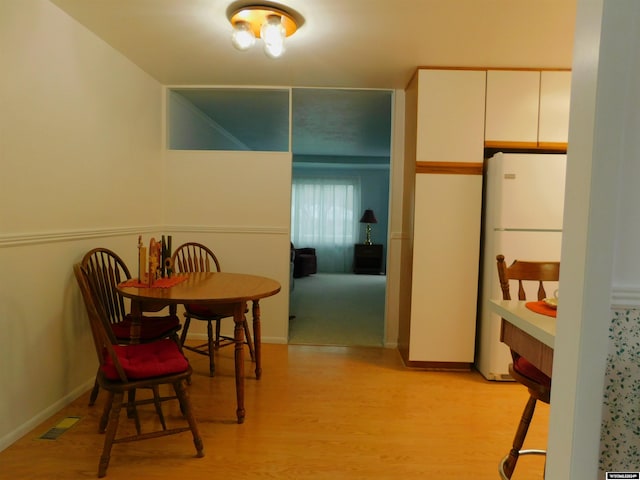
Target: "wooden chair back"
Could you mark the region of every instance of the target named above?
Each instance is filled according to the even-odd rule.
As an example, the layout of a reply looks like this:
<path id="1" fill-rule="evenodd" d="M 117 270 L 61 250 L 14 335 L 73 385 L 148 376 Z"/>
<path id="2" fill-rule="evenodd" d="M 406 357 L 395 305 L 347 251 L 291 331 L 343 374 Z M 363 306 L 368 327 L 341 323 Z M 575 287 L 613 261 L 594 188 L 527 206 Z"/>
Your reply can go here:
<path id="1" fill-rule="evenodd" d="M 172 261 L 174 270 L 179 273 L 194 272 L 209 272 L 214 271 L 221 272 L 220 264 L 213 251 L 204 245 L 196 242 L 187 242 L 178 247 L 174 252 L 172 256 Z"/>
<path id="2" fill-rule="evenodd" d="M 123 321 L 128 313 L 124 298 L 119 295 L 116 288 L 117 284 L 125 281 L 131 278 L 130 272 L 123 260 L 114 252 L 105 248 L 94 248 L 85 254 L 81 262 L 81 267 L 90 280 L 97 296 L 97 300 L 104 310 L 110 323 L 115 324 Z"/>
<path id="3" fill-rule="evenodd" d="M 92 286 L 96 289 L 97 299 L 104 309 L 111 325 L 122 322 L 127 316 L 129 307 L 128 302 L 117 292 L 117 285 L 131 278 L 130 270 L 120 256 L 108 248 L 99 247 L 91 250 L 85 254 L 81 262 L 81 266 L 91 280 Z M 141 310 L 145 312 L 158 312 L 164 309 L 167 305 L 145 302 Z M 169 307 L 169 314 L 175 315 L 177 306 L 173 305 Z"/>
<path id="4" fill-rule="evenodd" d="M 104 366 L 105 360 L 104 353 L 109 355 L 115 367 L 122 382 L 128 382 L 127 377 L 115 352 L 112 346 L 118 343 L 109 325 L 109 320 L 103 307 L 98 298 L 99 294 L 98 289 L 92 285 L 93 279 L 89 276 L 80 263 L 74 264 L 74 273 L 82 295 L 87 312 L 96 351 L 100 366 Z"/>
<path id="5" fill-rule="evenodd" d="M 532 281 L 537 282 L 537 300 L 541 300 L 547 297 L 544 282 L 557 282 L 559 278 L 560 262 L 552 261 L 525 261 L 515 260 L 508 268 L 502 254 L 496 256 L 497 261 L 498 275 L 503 297 L 503 300 L 511 300 L 509 280 L 517 280 L 518 284 L 518 300 L 527 300 L 526 292 L 524 286 L 524 281 Z"/>
<path id="6" fill-rule="evenodd" d="M 229 345 L 235 345 L 235 337 L 222 335 L 220 321 L 225 318 L 233 318 L 235 305 L 231 304 L 217 304 L 213 306 L 208 306 L 185 304 L 185 318 L 180 341 L 183 348 L 209 357 L 209 374 L 213 377 L 215 370 L 214 353 L 218 348 Z M 206 246 L 196 242 L 188 242 L 177 247 L 172 256 L 173 270 L 178 273 L 205 272 L 221 272 L 220 263 L 213 251 Z M 185 344 L 190 324 L 192 319 L 207 321 L 207 343 L 196 346 Z M 242 324 L 244 330 L 245 342 L 248 345 L 252 361 L 255 361 L 255 352 L 251 333 L 245 317 Z M 212 322 L 215 322 L 215 334 L 213 330 Z"/>

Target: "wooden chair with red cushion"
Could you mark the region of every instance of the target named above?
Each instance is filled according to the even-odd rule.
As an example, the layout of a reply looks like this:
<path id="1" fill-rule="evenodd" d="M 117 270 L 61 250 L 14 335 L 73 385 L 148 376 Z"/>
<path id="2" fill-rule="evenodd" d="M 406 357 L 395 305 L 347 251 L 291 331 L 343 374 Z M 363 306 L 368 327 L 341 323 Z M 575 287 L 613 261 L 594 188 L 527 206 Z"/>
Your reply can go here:
<path id="1" fill-rule="evenodd" d="M 130 271 L 122 259 L 114 252 L 106 248 L 94 248 L 85 254 L 80 264 L 89 277 L 96 290 L 99 302 L 106 313 L 110 327 L 118 343 L 123 344 L 131 343 L 130 331 L 132 320 L 129 310 L 129 305 L 122 296 L 117 293 L 116 285 L 131 278 Z M 164 338 L 171 338 L 179 345 L 178 331 L 181 327 L 180 320 L 176 313 L 176 306 L 170 306 L 168 315 L 142 316 L 139 343 L 155 341 Z M 165 305 L 157 305 L 145 304 L 142 310 L 146 312 L 158 312 L 165 308 Z M 90 405 L 94 405 L 99 389 L 96 382 L 90 398 Z"/>
<path id="2" fill-rule="evenodd" d="M 91 278 L 78 262 L 74 267 L 74 272 L 85 302 L 99 364 L 97 379 L 99 386 L 109 393 L 99 427 L 100 433 L 106 433 L 103 449 L 98 468 L 98 477 L 104 477 L 109 464 L 113 444 L 142 440 L 191 431 L 197 457 L 204 457 L 203 445 L 192 410 L 186 384 L 191 374 L 191 368 L 176 342 L 166 338 L 143 344 L 122 345 L 118 343 L 110 327 L 109 318 L 101 303 L 96 300 L 96 290 L 92 287 Z M 156 402 L 157 398 L 147 401 L 138 401 L 133 404 L 124 401 L 124 394 L 135 390 L 148 388 L 157 392 L 160 385 L 170 385 L 175 393 L 175 397 L 164 397 L 162 401 L 177 398 L 182 412 L 188 426 L 167 429 L 164 425 L 162 430 L 142 433 L 137 408 L 140 404 Z M 132 408 L 136 426 L 136 434 L 116 438 L 121 409 L 125 405 Z"/>
<path id="3" fill-rule="evenodd" d="M 225 318 L 233 318 L 233 305 L 218 305 L 212 306 L 192 304 L 185 306 L 185 321 L 180 340 L 182 347 L 189 350 L 209 357 L 209 372 L 212 377 L 215 371 L 214 351 L 223 346 L 235 344 L 235 339 L 221 334 L 220 322 Z M 174 270 L 178 273 L 193 272 L 220 272 L 221 268 L 218 260 L 212 250 L 202 244 L 194 242 L 187 242 L 177 248 L 172 255 L 172 262 Z M 208 342 L 197 346 L 190 346 L 185 344 L 187 333 L 192 319 L 207 321 L 207 330 Z M 250 352 L 251 360 L 255 362 L 255 355 L 251 332 L 245 317 L 243 324 L 245 336 L 245 342 L 248 346 Z M 214 336 L 212 323 L 215 323 L 215 336 Z"/>
<path id="4" fill-rule="evenodd" d="M 513 362 L 509 366 L 509 371 L 513 379 L 527 387 L 529 392 L 529 399 L 524 410 L 509 453 L 502 459 L 499 469 L 500 476 L 504 479 L 510 479 L 512 475 L 520 455 L 529 454 L 545 454 L 545 451 L 535 449 L 521 450 L 538 400 L 549 404 L 551 389 L 551 378 L 546 375 L 515 351 L 511 350 Z M 525 282 L 534 282 L 537 290 L 537 300 L 542 300 L 547 297 L 544 282 L 558 282 L 559 276 L 560 262 L 521 261 L 516 259 L 508 268 L 503 255 L 496 255 L 499 280 L 504 300 L 511 300 L 510 287 L 510 279 L 518 282 L 518 300 L 527 300 L 525 288 Z"/>

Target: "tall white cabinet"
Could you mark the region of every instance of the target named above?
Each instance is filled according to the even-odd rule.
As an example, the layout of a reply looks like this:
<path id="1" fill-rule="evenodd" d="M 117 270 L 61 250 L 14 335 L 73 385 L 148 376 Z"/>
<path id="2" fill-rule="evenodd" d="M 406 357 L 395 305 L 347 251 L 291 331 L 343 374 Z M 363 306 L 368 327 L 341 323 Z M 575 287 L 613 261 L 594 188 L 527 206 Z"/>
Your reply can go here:
<path id="1" fill-rule="evenodd" d="M 401 320 L 400 350 L 406 363 L 411 366 L 467 368 L 474 362 L 474 354 L 481 211 L 486 72 L 479 70 L 449 70 L 423 69 L 418 71 L 408 90 L 407 102 L 414 102 L 407 109 L 408 118 L 406 124 L 408 129 L 406 153 L 415 161 L 411 300 L 410 317 Z"/>

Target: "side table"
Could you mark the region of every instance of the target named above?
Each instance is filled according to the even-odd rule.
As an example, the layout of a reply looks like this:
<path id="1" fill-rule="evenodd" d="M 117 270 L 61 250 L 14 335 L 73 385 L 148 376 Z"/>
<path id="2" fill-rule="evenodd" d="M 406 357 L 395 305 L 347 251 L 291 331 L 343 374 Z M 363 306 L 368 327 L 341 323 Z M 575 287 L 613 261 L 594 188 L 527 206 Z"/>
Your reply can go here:
<path id="1" fill-rule="evenodd" d="M 359 274 L 378 274 L 382 273 L 383 249 L 383 244 L 355 244 L 354 253 L 354 273 Z"/>

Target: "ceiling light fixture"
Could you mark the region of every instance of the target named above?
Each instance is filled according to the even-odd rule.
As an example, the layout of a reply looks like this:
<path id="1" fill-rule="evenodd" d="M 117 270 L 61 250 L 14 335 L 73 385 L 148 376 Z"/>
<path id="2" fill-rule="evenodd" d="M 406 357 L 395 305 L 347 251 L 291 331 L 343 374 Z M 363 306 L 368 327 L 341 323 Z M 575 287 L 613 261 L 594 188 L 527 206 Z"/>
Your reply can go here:
<path id="1" fill-rule="evenodd" d="M 263 5 L 247 5 L 229 12 L 229 20 L 233 26 L 232 43 L 238 50 L 247 50 L 255 44 L 256 38 L 261 38 L 264 42 L 264 53 L 271 58 L 278 58 L 285 52 L 285 38 L 295 33 L 301 24 L 300 17 L 295 19 L 293 14 L 279 7 Z"/>

